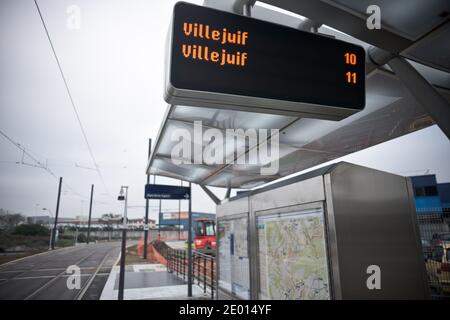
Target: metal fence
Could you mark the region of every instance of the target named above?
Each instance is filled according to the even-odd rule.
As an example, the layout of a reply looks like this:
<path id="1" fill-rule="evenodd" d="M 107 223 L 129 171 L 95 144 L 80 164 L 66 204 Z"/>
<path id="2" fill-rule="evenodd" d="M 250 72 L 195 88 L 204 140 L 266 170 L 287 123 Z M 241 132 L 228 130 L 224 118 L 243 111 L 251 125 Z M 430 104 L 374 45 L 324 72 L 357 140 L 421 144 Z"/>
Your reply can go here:
<path id="1" fill-rule="evenodd" d="M 195 251 L 192 252 L 192 268 L 193 284 L 195 284 L 202 288 L 205 295 L 209 294 L 212 300 L 214 298 L 216 290 L 215 277 L 215 257 Z M 183 278 L 183 280 L 187 280 L 188 274 L 188 255 L 186 250 L 167 248 L 166 250 L 167 268 L 168 272 L 176 274 L 179 277 Z"/>
<path id="2" fill-rule="evenodd" d="M 180 234 L 178 231 L 170 230 L 163 230 L 149 229 L 148 232 L 148 237 L 149 241 L 155 240 L 159 239 L 164 241 L 175 240 L 183 240 L 187 239 L 187 231 L 182 231 Z M 108 231 L 98 230 L 90 231 L 90 238 L 92 241 L 96 240 L 103 241 L 107 241 L 120 240 L 122 236 L 122 230 L 112 230 Z M 144 230 L 131 230 L 131 229 L 127 231 L 127 239 L 134 239 L 134 240 L 143 238 L 144 234 Z M 82 234 L 87 235 L 87 230 L 83 229 L 78 231 L 74 230 L 65 230 L 63 234 L 70 237 L 74 238 L 78 234 Z"/>
<path id="3" fill-rule="evenodd" d="M 420 213 L 417 215 L 419 228 L 421 236 L 423 253 L 430 287 L 431 294 L 433 299 L 450 299 L 450 220 L 444 216 L 439 214 L 428 214 Z"/>

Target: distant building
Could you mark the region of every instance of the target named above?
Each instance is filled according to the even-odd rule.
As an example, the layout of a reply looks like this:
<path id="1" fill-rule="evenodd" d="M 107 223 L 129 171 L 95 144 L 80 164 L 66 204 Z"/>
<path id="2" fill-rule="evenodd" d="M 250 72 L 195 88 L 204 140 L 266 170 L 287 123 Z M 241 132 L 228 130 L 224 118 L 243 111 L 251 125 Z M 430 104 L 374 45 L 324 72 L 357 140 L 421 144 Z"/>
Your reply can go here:
<path id="1" fill-rule="evenodd" d="M 135 219 L 130 218 L 129 220 L 128 218 L 128 228 L 133 229 L 143 229 L 144 227 L 145 222 L 144 218 L 133 218 Z M 149 219 L 148 222 L 149 228 L 152 229 L 156 228 L 156 221 L 151 219 Z"/>
<path id="2" fill-rule="evenodd" d="M 58 226 L 67 227 L 75 227 L 84 228 L 88 227 L 89 224 L 89 220 L 87 216 L 76 216 L 75 218 L 65 217 L 58 218 Z M 98 218 L 91 218 L 91 228 L 102 228 L 106 225 Z"/>
<path id="3" fill-rule="evenodd" d="M 419 215 L 435 215 L 442 216 L 442 209 L 441 200 L 439 196 L 438 190 L 438 186 L 435 175 L 424 175 L 422 176 L 415 176 L 411 177 L 411 179 L 414 191 L 415 202 L 416 210 Z"/>
<path id="4" fill-rule="evenodd" d="M 28 216 L 27 219 L 27 223 L 30 224 L 35 224 L 46 225 L 53 224 L 54 222 L 53 218 L 50 218 L 52 217 L 45 215 L 41 215 L 43 216 Z"/>
<path id="5" fill-rule="evenodd" d="M 133 218 L 135 219 L 129 218 L 127 222 L 128 228 L 133 229 L 140 229 L 144 227 L 144 219 L 142 218 Z"/>
<path id="6" fill-rule="evenodd" d="M 88 226 L 89 221 L 88 216 L 76 216 L 75 218 L 67 217 L 58 217 L 58 227 L 75 227 L 84 228 Z M 114 229 L 120 229 L 122 225 L 121 219 L 116 217 L 111 218 L 109 225 L 108 222 L 104 217 L 100 218 L 91 217 L 91 228 L 103 228 L 108 225 Z M 47 216 L 28 216 L 27 219 L 27 223 L 31 224 L 35 224 L 48 225 L 54 223 L 54 218 Z M 128 220 L 128 227 L 131 229 L 144 229 L 144 218 L 133 218 Z M 149 229 L 156 229 L 156 221 L 152 219 L 149 219 Z"/>
<path id="7" fill-rule="evenodd" d="M 80 223 L 88 223 L 88 221 L 89 217 L 87 216 L 83 216 L 80 215 L 76 216 L 74 220 L 78 221 Z"/>

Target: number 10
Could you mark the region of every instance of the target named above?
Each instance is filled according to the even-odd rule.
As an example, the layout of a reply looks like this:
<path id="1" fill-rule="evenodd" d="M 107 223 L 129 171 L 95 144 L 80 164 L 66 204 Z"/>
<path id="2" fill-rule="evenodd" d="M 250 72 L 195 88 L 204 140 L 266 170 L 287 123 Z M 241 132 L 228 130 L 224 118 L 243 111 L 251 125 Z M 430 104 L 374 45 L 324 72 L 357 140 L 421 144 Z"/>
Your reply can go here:
<path id="1" fill-rule="evenodd" d="M 357 59 L 356 54 L 353 54 L 347 53 L 345 54 L 346 64 L 356 65 L 357 61 Z"/>

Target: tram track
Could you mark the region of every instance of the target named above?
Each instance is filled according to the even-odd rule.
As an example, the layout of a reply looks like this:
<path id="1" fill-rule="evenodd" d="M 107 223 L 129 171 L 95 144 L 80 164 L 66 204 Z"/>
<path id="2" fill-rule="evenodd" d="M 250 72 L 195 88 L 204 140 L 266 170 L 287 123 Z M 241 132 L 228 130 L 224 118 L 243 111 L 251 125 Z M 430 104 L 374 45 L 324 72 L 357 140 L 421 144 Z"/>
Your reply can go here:
<path id="1" fill-rule="evenodd" d="M 103 268 L 106 261 L 113 249 L 111 249 L 106 253 L 101 262 L 94 272 L 90 277 L 88 280 L 81 289 L 79 293 L 76 296 L 74 300 L 82 300 L 85 294 L 94 280 L 97 275 L 98 275 L 100 270 Z"/>
<path id="2" fill-rule="evenodd" d="M 29 300 L 75 300 L 98 299 L 115 260 L 115 256 L 119 254 L 120 248 L 120 243 L 94 243 L 58 252 L 46 252 L 41 255 L 30 256 L 19 262 L 10 264 L 0 269 L 0 299 Z M 74 276 L 79 276 L 81 286 L 73 289 L 67 287 L 67 279 Z M 77 265 L 80 269 L 80 274 L 67 273 L 67 267 Z"/>
<path id="3" fill-rule="evenodd" d="M 48 287 L 58 279 L 62 276 L 66 274 L 66 270 L 64 270 L 53 278 L 51 279 L 42 286 L 27 296 L 24 300 L 28 300 L 30 299 L 43 290 Z M 74 265 L 77 265 L 86 260 L 90 257 L 95 254 L 95 252 L 91 252 L 86 256 L 74 263 Z"/>
<path id="4" fill-rule="evenodd" d="M 0 286 L 1 286 L 12 280 L 22 279 L 25 274 L 30 272 L 39 271 L 51 271 L 52 269 L 42 269 L 38 267 L 34 267 L 30 269 L 20 270 L 15 270 L 5 271 L 3 270 L 9 266 L 9 264 L 3 268 L 0 268 L 0 273 L 13 273 L 20 272 L 20 273 L 10 278 L 6 279 L 1 279 L 4 281 L 0 282 Z M 82 251 L 85 247 L 73 247 L 72 250 L 66 250 L 59 252 L 53 254 L 57 256 L 64 254 Z M 37 255 L 25 257 L 25 259 L 28 258 L 35 258 L 39 255 L 39 258 L 42 258 L 42 255 L 49 254 L 53 253 L 51 252 L 53 251 L 47 251 Z M 46 260 L 44 260 L 37 266 L 43 266 L 46 262 Z M 75 250 L 78 249 L 80 250 Z M 25 260 L 20 260 L 23 261 Z M 62 268 L 57 268 L 60 269 Z"/>

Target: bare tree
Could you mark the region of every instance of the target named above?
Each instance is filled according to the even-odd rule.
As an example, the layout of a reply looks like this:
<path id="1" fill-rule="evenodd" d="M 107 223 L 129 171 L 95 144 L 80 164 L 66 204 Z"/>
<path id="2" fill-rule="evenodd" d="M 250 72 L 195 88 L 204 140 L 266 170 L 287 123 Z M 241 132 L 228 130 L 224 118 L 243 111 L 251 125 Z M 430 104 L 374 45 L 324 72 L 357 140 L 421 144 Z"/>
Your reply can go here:
<path id="1" fill-rule="evenodd" d="M 22 214 L 18 213 L 8 213 L 4 214 L 0 214 L 0 226 L 8 229 L 13 228 L 20 224 L 20 223 L 25 221 L 25 217 Z"/>

